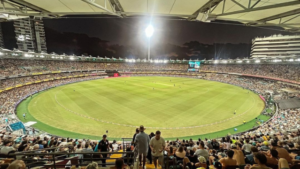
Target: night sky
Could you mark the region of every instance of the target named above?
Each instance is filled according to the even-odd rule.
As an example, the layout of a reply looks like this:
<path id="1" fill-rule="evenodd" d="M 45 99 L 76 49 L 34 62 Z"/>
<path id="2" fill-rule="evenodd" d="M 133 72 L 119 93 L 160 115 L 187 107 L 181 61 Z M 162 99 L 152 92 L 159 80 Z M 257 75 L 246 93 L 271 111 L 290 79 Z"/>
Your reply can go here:
<path id="1" fill-rule="evenodd" d="M 44 18 L 47 47 L 47 52 L 50 53 L 54 52 L 58 54 L 77 55 L 123 58 L 146 58 L 148 42 L 145 33 L 145 29 L 151 21 L 155 31 L 151 41 L 151 58 L 158 59 L 213 59 L 241 58 L 250 57 L 251 47 L 251 40 L 256 37 L 270 36 L 276 34 L 292 34 L 281 30 L 283 28 L 263 28 L 244 26 L 239 23 L 233 23 L 218 21 L 211 23 L 205 23 L 192 21 L 188 21 L 176 18 L 155 18 L 150 20 L 145 17 L 123 18 L 104 17 L 96 18 L 78 16 L 74 18 L 52 19 Z M 5 34 L 5 47 L 9 49 L 16 47 L 15 38 L 12 22 L 9 23 L 2 23 L 2 27 Z"/>
<path id="2" fill-rule="evenodd" d="M 186 42 L 191 41 L 198 41 L 201 43 L 211 44 L 216 43 L 251 43 L 251 39 L 256 37 L 269 36 L 275 34 L 287 34 L 287 32 L 273 30 L 239 25 L 235 24 L 235 25 L 223 22 L 223 24 L 215 23 L 207 23 L 188 21 L 176 19 L 171 20 L 166 18 L 162 19 L 157 18 L 152 20 L 152 24 L 155 30 L 152 40 L 153 43 L 159 42 L 176 44 L 177 45 L 181 45 Z M 109 41 L 110 43 L 124 45 L 128 44 L 133 45 L 139 44 L 146 39 L 144 31 L 146 27 L 149 23 L 149 19 L 145 18 L 87 18 L 81 19 L 75 18 L 73 19 L 70 18 L 66 19 L 44 19 L 45 26 L 60 32 L 70 32 L 83 33 L 93 37 L 97 37 L 103 40 Z"/>

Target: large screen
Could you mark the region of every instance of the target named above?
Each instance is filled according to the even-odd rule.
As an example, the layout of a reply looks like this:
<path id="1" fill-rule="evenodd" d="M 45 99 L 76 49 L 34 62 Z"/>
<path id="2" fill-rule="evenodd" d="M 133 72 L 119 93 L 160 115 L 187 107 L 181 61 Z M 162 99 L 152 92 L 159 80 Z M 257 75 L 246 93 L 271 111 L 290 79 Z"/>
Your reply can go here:
<path id="1" fill-rule="evenodd" d="M 200 65 L 200 61 L 189 61 L 189 67 L 188 71 L 199 71 Z"/>

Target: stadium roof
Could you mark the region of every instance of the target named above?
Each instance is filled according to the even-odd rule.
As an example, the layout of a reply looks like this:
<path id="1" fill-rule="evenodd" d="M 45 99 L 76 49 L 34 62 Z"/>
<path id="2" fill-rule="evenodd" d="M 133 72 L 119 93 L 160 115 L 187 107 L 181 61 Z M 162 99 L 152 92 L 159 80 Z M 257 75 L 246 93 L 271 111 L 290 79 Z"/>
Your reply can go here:
<path id="1" fill-rule="evenodd" d="M 216 20 L 236 21 L 251 26 L 279 26 L 288 31 L 300 31 L 300 0 L 2 0 L 2 5 L 0 15 L 4 19 L 13 19 L 24 16 L 46 17 L 57 18 L 72 15 L 111 15 L 122 18 L 134 16 L 146 16 L 148 15 L 170 17 L 176 17 L 192 21 L 199 21 L 208 22 Z"/>

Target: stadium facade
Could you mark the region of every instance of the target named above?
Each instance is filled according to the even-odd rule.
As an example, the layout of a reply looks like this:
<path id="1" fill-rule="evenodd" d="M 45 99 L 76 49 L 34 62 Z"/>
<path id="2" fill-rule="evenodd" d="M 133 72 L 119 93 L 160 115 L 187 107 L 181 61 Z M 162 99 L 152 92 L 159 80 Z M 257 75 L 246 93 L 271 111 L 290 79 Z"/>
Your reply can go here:
<path id="1" fill-rule="evenodd" d="M 43 51 L 47 51 L 45 34 L 43 21 L 41 20 L 34 19 L 28 18 L 24 18 L 26 19 L 18 19 L 14 21 L 15 32 L 16 36 L 18 49 L 22 51 L 29 51 L 27 50 L 34 51 L 40 53 Z"/>
<path id="2" fill-rule="evenodd" d="M 252 40 L 251 56 L 254 58 L 268 58 L 272 57 L 283 58 L 291 58 L 300 57 L 300 35 L 282 36 L 284 35 L 272 35 L 274 36 L 260 38 L 256 38 Z"/>

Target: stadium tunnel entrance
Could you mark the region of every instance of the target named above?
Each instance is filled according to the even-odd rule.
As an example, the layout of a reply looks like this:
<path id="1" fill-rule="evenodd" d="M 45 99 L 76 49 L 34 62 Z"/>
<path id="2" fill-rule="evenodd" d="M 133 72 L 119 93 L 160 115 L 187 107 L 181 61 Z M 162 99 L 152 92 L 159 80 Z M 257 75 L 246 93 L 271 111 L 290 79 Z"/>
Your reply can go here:
<path id="1" fill-rule="evenodd" d="M 106 74 L 110 77 L 116 77 L 120 76 L 120 73 L 116 70 L 106 70 L 105 73 L 108 73 Z"/>

